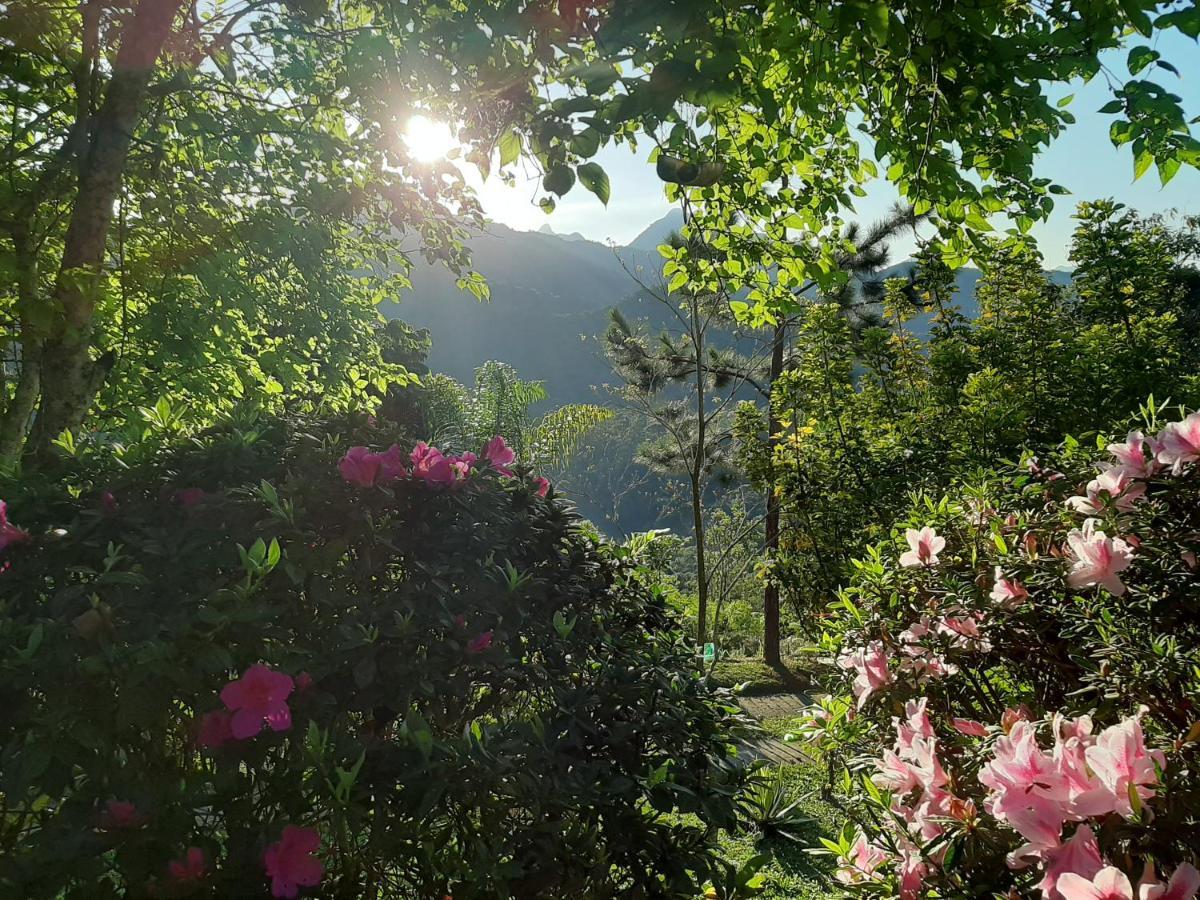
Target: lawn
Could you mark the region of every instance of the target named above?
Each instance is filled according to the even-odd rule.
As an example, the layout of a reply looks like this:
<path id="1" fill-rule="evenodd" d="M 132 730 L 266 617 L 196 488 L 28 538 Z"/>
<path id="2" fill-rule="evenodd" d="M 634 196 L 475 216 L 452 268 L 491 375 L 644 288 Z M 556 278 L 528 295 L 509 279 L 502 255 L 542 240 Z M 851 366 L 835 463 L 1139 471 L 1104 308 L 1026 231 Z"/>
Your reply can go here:
<path id="1" fill-rule="evenodd" d="M 778 770 L 792 797 L 800 799 L 800 811 L 814 821 L 800 832 L 798 841 L 776 838 L 757 843 L 753 834 L 722 835 L 722 845 L 729 861 L 740 863 L 760 853 L 770 853 L 773 859 L 761 870 L 764 891 L 761 896 L 767 900 L 815 900 L 835 895 L 832 877 L 834 859 L 828 856 L 811 854 L 810 849 L 820 846 L 819 837 L 835 835 L 845 822 L 842 812 L 822 798 L 821 793 L 825 783 L 825 765 L 819 761 L 808 765 L 782 767 Z"/>

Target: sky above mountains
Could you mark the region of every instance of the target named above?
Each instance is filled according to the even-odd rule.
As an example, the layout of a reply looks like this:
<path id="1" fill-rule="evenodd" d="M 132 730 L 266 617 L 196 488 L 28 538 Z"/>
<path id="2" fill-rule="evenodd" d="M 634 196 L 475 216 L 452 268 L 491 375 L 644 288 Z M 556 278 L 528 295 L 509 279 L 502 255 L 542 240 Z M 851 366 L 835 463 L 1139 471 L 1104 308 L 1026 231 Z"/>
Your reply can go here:
<path id="1" fill-rule="evenodd" d="M 1072 194 L 1058 199 L 1052 218 L 1034 228 L 1048 267 L 1067 267 L 1073 208 L 1078 201 L 1112 197 L 1144 213 L 1176 211 L 1200 214 L 1200 172 L 1185 166 L 1164 190 L 1153 170 L 1134 183 L 1130 147 L 1113 148 L 1107 133 L 1113 117 L 1095 112 L 1111 98 L 1103 73 L 1088 84 L 1076 83 L 1053 96 L 1075 95 L 1069 107 L 1078 120 L 1040 159 L 1039 174 L 1065 186 Z M 559 201 L 556 211 L 548 217 L 536 205 L 538 175 L 531 168 L 518 174 L 516 187 L 509 188 L 493 177 L 479 189 L 485 211 L 494 220 L 519 230 L 536 230 L 547 224 L 558 234 L 576 232 L 591 240 L 626 245 L 648 226 L 671 210 L 648 158 L 654 142 L 644 136 L 635 153 L 624 147 L 606 147 L 595 159 L 608 170 L 613 190 L 607 209 L 592 195 L 578 188 Z M 1175 31 L 1159 37 L 1154 47 L 1180 70 L 1178 79 L 1161 69 L 1145 75 L 1182 97 L 1189 113 L 1200 114 L 1200 52 L 1197 42 Z M 853 214 L 864 222 L 880 218 L 898 197 L 893 187 L 877 181 L 857 204 Z M 1120 80 L 1125 71 L 1125 51 L 1108 54 L 1105 64 Z M 894 259 L 902 259 L 913 252 L 913 240 L 895 242 Z M 1007 227 L 1008 223 L 997 220 L 996 227 Z"/>

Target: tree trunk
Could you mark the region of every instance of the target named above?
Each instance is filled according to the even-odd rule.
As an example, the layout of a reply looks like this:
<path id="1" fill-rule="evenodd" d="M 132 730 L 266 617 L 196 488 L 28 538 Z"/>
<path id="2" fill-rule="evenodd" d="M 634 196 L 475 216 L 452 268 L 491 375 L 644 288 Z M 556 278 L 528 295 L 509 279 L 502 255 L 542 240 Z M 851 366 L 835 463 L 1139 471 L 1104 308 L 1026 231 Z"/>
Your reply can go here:
<path id="1" fill-rule="evenodd" d="M 779 590 L 774 568 L 779 546 L 780 526 L 780 506 L 774 478 L 775 453 L 780 425 L 773 399 L 769 392 L 768 399 L 768 433 L 769 475 L 766 487 L 765 549 L 767 576 L 764 586 L 764 659 L 768 664 L 777 665 L 781 663 Z M 785 324 L 781 319 L 774 332 L 768 383 L 768 391 L 773 393 L 773 387 L 782 373 L 784 356 Z"/>
<path id="2" fill-rule="evenodd" d="M 13 469 L 19 461 L 39 395 L 41 370 L 40 338 L 29 314 L 38 300 L 37 256 L 23 222 L 18 224 L 11 234 L 14 251 L 17 287 L 17 313 L 21 346 L 21 367 L 13 396 L 0 417 L 0 469 Z"/>
<path id="3" fill-rule="evenodd" d="M 705 530 L 703 515 L 703 493 L 704 469 L 706 458 L 706 401 L 704 361 L 704 333 L 699 323 L 699 311 L 697 299 L 693 294 L 691 299 L 692 311 L 692 339 L 695 362 L 697 417 L 697 429 L 691 480 L 696 567 L 698 618 L 698 641 L 702 646 L 706 641 L 707 630 L 708 580 L 706 561 Z"/>
<path id="4" fill-rule="evenodd" d="M 132 140 L 158 57 L 181 5 L 181 0 L 142 0 L 124 31 L 107 90 L 81 165 L 77 193 L 66 233 L 63 255 L 52 297 L 55 326 L 41 347 L 41 404 L 35 436 L 39 453 L 62 431 L 80 425 L 107 373 L 107 366 L 90 359 L 95 307 L 103 286 L 103 268 L 107 239 Z"/>

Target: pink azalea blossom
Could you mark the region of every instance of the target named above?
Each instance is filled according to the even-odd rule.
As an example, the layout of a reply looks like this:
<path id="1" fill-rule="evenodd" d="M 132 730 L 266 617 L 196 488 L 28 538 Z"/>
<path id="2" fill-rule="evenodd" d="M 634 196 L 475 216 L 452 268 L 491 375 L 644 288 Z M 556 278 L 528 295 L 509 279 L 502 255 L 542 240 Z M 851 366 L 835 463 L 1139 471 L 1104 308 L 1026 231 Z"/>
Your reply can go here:
<path id="1" fill-rule="evenodd" d="M 1146 486 L 1133 480 L 1122 468 L 1111 468 L 1101 473 L 1087 484 L 1084 496 L 1071 497 L 1066 502 L 1069 507 L 1086 515 L 1099 515 L 1111 504 L 1118 512 L 1129 512 L 1145 494 Z"/>
<path id="2" fill-rule="evenodd" d="M 221 700 L 233 714 L 230 724 L 233 738 L 244 739 L 258 735 L 265 721 L 275 732 L 291 729 L 291 713 L 286 701 L 295 688 L 293 679 L 287 674 L 274 671 L 261 664 L 256 664 L 248 668 L 241 678 L 226 685 L 221 692 Z"/>
<path id="3" fill-rule="evenodd" d="M 548 479 L 544 477 L 538 477 L 534 480 L 535 494 L 540 497 L 546 497 L 550 487 L 550 483 Z"/>
<path id="4" fill-rule="evenodd" d="M 991 645 L 980 630 L 980 619 L 973 616 L 945 616 L 938 620 L 936 627 L 937 632 L 952 638 L 952 642 L 956 647 L 976 650 L 982 652 L 987 652 L 991 649 Z"/>
<path id="5" fill-rule="evenodd" d="M 945 539 L 939 536 L 932 527 L 926 526 L 919 530 L 915 529 L 907 529 L 905 537 L 911 549 L 903 553 L 899 559 L 899 564 L 904 567 L 927 566 L 935 566 L 939 560 L 938 554 L 945 548 Z"/>
<path id="6" fill-rule="evenodd" d="M 208 873 L 206 859 L 202 849 L 195 847 L 189 847 L 183 859 L 169 861 L 168 866 L 168 873 L 172 880 L 178 883 L 188 883 L 202 880 Z"/>
<path id="7" fill-rule="evenodd" d="M 174 498 L 183 508 L 192 508 L 198 505 L 206 499 L 207 493 L 201 487 L 191 487 L 178 490 L 174 493 Z"/>
<path id="8" fill-rule="evenodd" d="M 1124 541 L 1119 538 L 1108 538 L 1104 532 L 1095 529 L 1096 519 L 1087 519 L 1081 529 L 1072 530 L 1068 536 L 1069 551 L 1072 564 L 1067 580 L 1069 586 L 1077 589 L 1095 586 L 1102 586 L 1115 596 L 1122 596 L 1127 588 L 1117 575 L 1129 566 L 1133 557 L 1133 549 Z"/>
<path id="9" fill-rule="evenodd" d="M 1042 892 L 1043 900 L 1064 900 L 1057 887 L 1058 881 L 1065 874 L 1072 873 L 1090 880 L 1103 868 L 1103 862 L 1095 836 L 1091 828 L 1086 825 L 1080 825 L 1071 837 L 1058 847 L 1047 850 L 1042 858 L 1045 866 L 1042 879 L 1038 886 Z"/>
<path id="10" fill-rule="evenodd" d="M 204 714 L 200 719 L 197 728 L 196 745 L 203 749 L 215 749 L 234 739 L 231 726 L 232 714 L 227 710 L 215 710 Z"/>
<path id="11" fill-rule="evenodd" d="M 475 453 L 465 452 L 457 456 L 447 458 L 450 462 L 454 477 L 454 483 L 457 484 L 467 479 L 477 463 L 478 458 Z"/>
<path id="12" fill-rule="evenodd" d="M 145 823 L 146 817 L 136 806 L 133 802 L 112 798 L 107 801 L 101 817 L 101 823 L 104 828 L 111 830 L 129 830 L 137 828 Z"/>
<path id="13" fill-rule="evenodd" d="M 298 895 L 300 887 L 311 887 L 319 884 L 323 875 L 323 865 L 315 855 L 320 845 L 319 833 L 314 829 L 289 826 L 284 827 L 280 840 L 269 845 L 264 852 L 263 862 L 266 873 L 271 879 L 272 897 L 293 898 Z"/>
<path id="14" fill-rule="evenodd" d="M 923 697 L 918 700 L 910 700 L 906 702 L 905 709 L 906 720 L 902 720 L 894 716 L 892 720 L 893 726 L 897 732 L 897 745 L 901 753 L 910 751 L 914 738 L 933 738 L 935 734 L 927 710 L 928 699 Z"/>
<path id="15" fill-rule="evenodd" d="M 901 860 L 898 869 L 900 893 L 901 900 L 913 900 L 920 896 L 921 888 L 929 870 L 920 852 L 910 845 L 902 850 Z"/>
<path id="16" fill-rule="evenodd" d="M 493 642 L 493 632 L 489 630 L 477 636 L 468 643 L 466 649 L 469 654 L 479 654 L 489 649 Z"/>
<path id="17" fill-rule="evenodd" d="M 892 676 L 889 669 L 887 656 L 881 641 L 873 641 L 865 648 L 860 648 L 854 651 L 844 650 L 837 661 L 839 667 L 847 671 L 853 670 L 857 673 L 851 688 L 857 701 L 857 708 L 861 710 L 873 693 L 891 682 Z"/>
<path id="18" fill-rule="evenodd" d="M 1158 462 L 1171 467 L 1174 474 L 1180 474 L 1185 464 L 1197 461 L 1200 457 L 1200 412 L 1189 415 L 1180 422 L 1169 424 L 1157 436 L 1158 447 L 1156 458 Z"/>
<path id="19" fill-rule="evenodd" d="M 1102 869 L 1091 879 L 1075 873 L 1064 874 L 1058 879 L 1056 887 L 1063 900 L 1134 900 L 1133 889 L 1128 877 L 1117 868 L 1109 866 Z"/>
<path id="20" fill-rule="evenodd" d="M 488 443 L 484 451 L 484 458 L 488 460 L 494 469 L 502 475 L 511 476 L 512 472 L 509 467 L 514 463 L 516 458 L 515 453 L 506 443 L 502 436 L 494 436 Z"/>
<path id="21" fill-rule="evenodd" d="M 1140 430 L 1129 431 L 1125 443 L 1112 443 L 1107 446 L 1107 451 L 1116 458 L 1118 466 L 1129 476 L 1137 478 L 1148 478 L 1159 469 L 1154 458 L 1157 448 L 1152 446 L 1150 454 L 1146 453 L 1146 438 Z"/>
<path id="22" fill-rule="evenodd" d="M 877 871 L 879 867 L 890 859 L 890 855 L 885 851 L 870 843 L 864 833 L 859 832 L 858 836 L 847 855 L 839 856 L 837 861 L 838 867 L 835 877 L 843 884 L 857 884 L 878 878 Z"/>
<path id="23" fill-rule="evenodd" d="M 1166 760 L 1162 751 L 1150 751 L 1146 748 L 1140 723 L 1135 716 L 1106 729 L 1097 738 L 1095 744 L 1086 748 L 1086 763 L 1113 798 L 1111 808 L 1127 819 L 1133 816 L 1131 792 L 1135 792 L 1142 801 L 1155 795 L 1154 787 L 1158 784 L 1158 770 L 1165 767 Z"/>
<path id="24" fill-rule="evenodd" d="M 1062 824 L 1066 817 L 1063 807 L 1067 800 L 1067 786 L 1056 761 L 1037 745 L 1035 725 L 1027 721 L 1017 721 L 1010 732 L 996 741 L 993 758 L 983 766 L 978 776 L 980 783 L 992 790 L 984 804 L 988 811 L 999 820 L 1007 823 L 1021 834 L 1030 844 L 1020 852 L 1034 852 L 1043 847 L 1057 845 Z"/>
<path id="25" fill-rule="evenodd" d="M 952 727 L 959 733 L 971 737 L 985 737 L 988 733 L 987 728 L 984 724 L 974 720 L 959 718 L 952 718 L 951 723 Z"/>
<path id="26" fill-rule="evenodd" d="M 1014 578 L 1005 578 L 1000 567 L 996 566 L 994 572 L 994 586 L 989 596 L 992 601 L 1001 606 L 1008 609 L 1014 609 L 1022 604 L 1029 596 L 1028 592 L 1022 583 Z"/>
<path id="27" fill-rule="evenodd" d="M 457 476 L 450 460 L 444 456 L 438 448 L 430 446 L 423 442 L 418 442 L 410 454 L 413 478 L 420 480 L 431 486 L 448 486 L 454 483 Z"/>
<path id="28" fill-rule="evenodd" d="M 7 504 L 0 499 L 0 552 L 12 545 L 28 540 L 29 536 L 27 532 L 11 524 L 8 519 L 7 512 Z"/>
<path id="29" fill-rule="evenodd" d="M 1200 871 L 1190 864 L 1184 863 L 1176 868 L 1167 884 L 1163 884 L 1155 878 L 1153 864 L 1149 864 L 1139 884 L 1138 900 L 1193 900 L 1200 891 Z"/>
<path id="30" fill-rule="evenodd" d="M 399 447 L 394 444 L 385 452 L 374 453 L 364 446 L 351 447 L 340 461 L 338 467 L 344 480 L 354 485 L 365 488 L 389 483 L 405 476 L 406 471 L 402 461 Z"/>

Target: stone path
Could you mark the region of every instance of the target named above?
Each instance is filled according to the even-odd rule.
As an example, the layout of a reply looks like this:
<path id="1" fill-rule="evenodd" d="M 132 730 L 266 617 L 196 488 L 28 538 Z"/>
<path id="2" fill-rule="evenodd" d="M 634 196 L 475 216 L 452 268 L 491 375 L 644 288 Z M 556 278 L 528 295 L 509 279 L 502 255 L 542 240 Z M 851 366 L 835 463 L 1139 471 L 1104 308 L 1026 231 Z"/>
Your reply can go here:
<path id="1" fill-rule="evenodd" d="M 752 759 L 763 759 L 770 765 L 794 765 L 812 762 L 812 757 L 805 752 L 802 744 L 785 742 L 770 735 L 765 735 L 746 741 L 742 748 Z M 750 716 L 760 721 L 765 719 L 798 716 L 808 703 L 807 699 L 800 695 L 789 693 L 738 698 L 739 705 Z"/>

